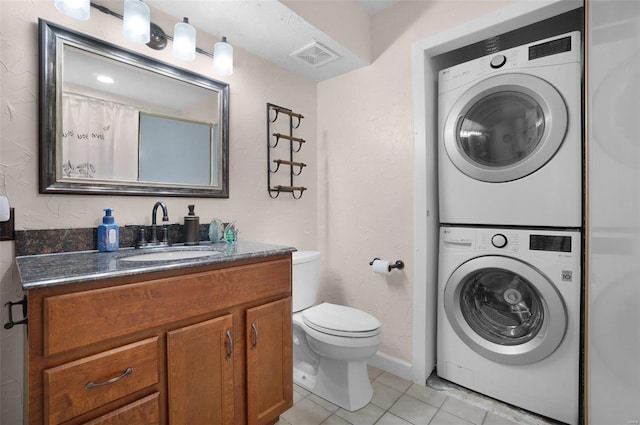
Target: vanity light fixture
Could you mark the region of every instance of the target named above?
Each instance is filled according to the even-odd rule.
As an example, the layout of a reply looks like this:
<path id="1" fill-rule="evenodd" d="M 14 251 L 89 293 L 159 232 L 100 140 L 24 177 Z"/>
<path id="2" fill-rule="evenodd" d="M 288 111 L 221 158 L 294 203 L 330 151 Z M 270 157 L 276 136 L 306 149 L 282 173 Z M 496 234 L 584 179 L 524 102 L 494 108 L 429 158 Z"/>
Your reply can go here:
<path id="1" fill-rule="evenodd" d="M 182 22 L 176 23 L 174 28 L 173 45 L 173 55 L 177 58 L 188 61 L 191 61 L 195 59 L 196 47 L 196 30 L 193 26 L 189 24 L 188 18 L 184 17 Z"/>
<path id="2" fill-rule="evenodd" d="M 229 76 L 233 74 L 233 47 L 227 42 L 227 38 L 223 36 L 220 42 L 215 43 L 214 48 L 213 61 L 213 65 L 214 73 L 225 76 Z"/>
<path id="3" fill-rule="evenodd" d="M 150 40 L 150 8 L 140 0 L 125 0 L 123 16 L 123 33 L 125 37 L 134 42 L 141 43 L 148 43 Z"/>
<path id="4" fill-rule="evenodd" d="M 173 37 L 165 33 L 162 28 L 150 21 L 150 8 L 140 0 L 124 0 L 124 16 L 117 13 L 104 6 L 96 4 L 87 0 L 54 0 L 56 8 L 69 16 L 79 19 L 89 19 L 89 12 L 88 8 L 85 14 L 72 14 L 68 11 L 78 9 L 80 4 L 86 3 L 104 13 L 123 20 L 123 34 L 130 40 L 135 42 L 144 43 L 149 47 L 156 50 L 161 50 L 165 48 L 169 39 L 173 42 L 173 53 L 175 57 L 184 60 L 195 60 L 195 52 L 205 55 L 213 59 L 213 65 L 214 73 L 224 76 L 229 76 L 233 74 L 233 48 L 227 41 L 227 37 L 223 36 L 220 42 L 215 43 L 213 55 L 195 46 L 196 30 L 188 21 L 186 17 L 179 23 L 175 25 Z M 76 6 L 63 6 L 65 4 L 71 4 Z"/>
<path id="5" fill-rule="evenodd" d="M 61 12 L 66 15 L 79 20 L 88 20 L 90 15 L 90 0 L 55 0 L 54 3 L 55 7 Z"/>

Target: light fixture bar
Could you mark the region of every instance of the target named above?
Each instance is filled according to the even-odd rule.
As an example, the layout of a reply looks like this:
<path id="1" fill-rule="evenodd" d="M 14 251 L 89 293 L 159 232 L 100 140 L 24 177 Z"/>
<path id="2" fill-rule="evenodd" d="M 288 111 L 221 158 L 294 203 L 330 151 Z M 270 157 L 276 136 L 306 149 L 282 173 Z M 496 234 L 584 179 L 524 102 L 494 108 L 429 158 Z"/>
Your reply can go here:
<path id="1" fill-rule="evenodd" d="M 99 5 L 93 2 L 90 2 L 91 7 L 95 8 L 101 12 L 115 17 L 123 21 L 123 15 L 117 13 L 113 11 L 105 6 Z M 213 58 L 214 56 L 213 54 L 206 51 L 196 46 L 195 51 L 198 53 L 208 57 Z M 173 41 L 174 40 L 172 36 L 162 32 L 161 36 L 167 39 Z M 152 24 L 152 29 L 151 36 L 153 39 L 154 33 L 153 26 Z"/>
<path id="2" fill-rule="evenodd" d="M 119 18 L 119 19 L 123 20 L 123 15 L 117 13 L 104 6 L 91 2 L 90 5 L 103 13 Z"/>

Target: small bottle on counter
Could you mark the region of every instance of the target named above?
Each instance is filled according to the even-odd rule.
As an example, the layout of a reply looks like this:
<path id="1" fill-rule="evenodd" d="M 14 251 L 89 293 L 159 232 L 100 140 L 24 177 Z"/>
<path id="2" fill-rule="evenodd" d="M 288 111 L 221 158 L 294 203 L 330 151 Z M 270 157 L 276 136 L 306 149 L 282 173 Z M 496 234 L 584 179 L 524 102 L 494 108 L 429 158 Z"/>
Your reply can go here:
<path id="1" fill-rule="evenodd" d="M 110 208 L 104 208 L 105 214 L 103 218 L 103 223 L 98 226 L 97 231 L 97 241 L 98 251 L 104 252 L 117 251 L 119 248 L 119 226 L 115 223 L 115 219 L 112 214 L 113 210 Z"/>
<path id="2" fill-rule="evenodd" d="M 226 225 L 224 232 L 224 238 L 228 245 L 229 244 L 235 244 L 237 241 L 237 230 L 235 226 L 235 221 Z"/>
<path id="3" fill-rule="evenodd" d="M 210 222 L 209 231 L 209 238 L 212 244 L 216 244 L 220 242 L 222 237 L 221 232 L 222 234 L 221 229 L 222 222 L 219 218 L 215 218 Z"/>
<path id="4" fill-rule="evenodd" d="M 189 211 L 187 216 L 184 217 L 184 245 L 198 245 L 200 241 L 199 222 L 199 217 L 194 213 L 195 205 L 189 205 L 188 208 Z"/>

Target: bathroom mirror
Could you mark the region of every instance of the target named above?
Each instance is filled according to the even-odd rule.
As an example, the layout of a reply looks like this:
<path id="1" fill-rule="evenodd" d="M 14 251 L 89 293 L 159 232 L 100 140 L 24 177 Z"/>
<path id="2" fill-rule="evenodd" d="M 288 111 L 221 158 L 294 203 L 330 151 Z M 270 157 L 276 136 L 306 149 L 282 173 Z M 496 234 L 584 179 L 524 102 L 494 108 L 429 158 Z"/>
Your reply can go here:
<path id="1" fill-rule="evenodd" d="M 40 193 L 116 194 L 127 195 L 156 195 L 228 198 L 228 140 L 229 88 L 227 84 L 155 60 L 41 19 L 39 23 L 40 49 Z"/>

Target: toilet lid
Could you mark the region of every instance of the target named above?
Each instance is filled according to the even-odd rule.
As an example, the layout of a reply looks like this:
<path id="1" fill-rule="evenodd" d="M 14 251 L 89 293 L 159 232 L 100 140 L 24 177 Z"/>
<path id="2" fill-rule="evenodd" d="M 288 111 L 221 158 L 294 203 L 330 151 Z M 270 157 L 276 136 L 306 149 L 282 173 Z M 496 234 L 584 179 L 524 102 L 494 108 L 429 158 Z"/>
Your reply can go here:
<path id="1" fill-rule="evenodd" d="M 367 337 L 374 336 L 380 333 L 380 328 L 381 324 L 376 318 L 369 314 L 360 310 L 354 308 L 327 303 L 323 303 L 303 311 L 303 320 L 306 325 L 320 332 L 332 335 L 352 337 Z"/>

